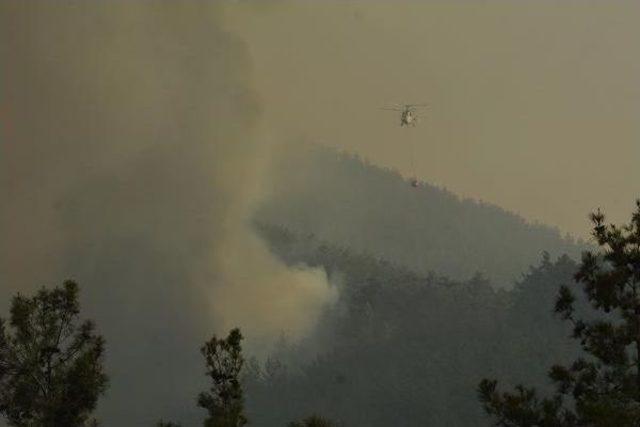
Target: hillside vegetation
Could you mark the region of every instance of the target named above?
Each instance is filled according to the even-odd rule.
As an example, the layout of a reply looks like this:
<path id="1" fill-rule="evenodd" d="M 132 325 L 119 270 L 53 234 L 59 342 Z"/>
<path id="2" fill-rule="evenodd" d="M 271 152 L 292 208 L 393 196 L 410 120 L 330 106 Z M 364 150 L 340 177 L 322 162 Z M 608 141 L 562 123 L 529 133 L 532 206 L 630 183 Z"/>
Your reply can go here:
<path id="1" fill-rule="evenodd" d="M 372 165 L 355 156 L 341 153 L 329 148 L 315 146 L 305 150 L 294 150 L 278 167 L 272 192 L 256 215 L 258 222 L 282 226 L 302 234 L 313 234 L 325 241 L 383 258 L 422 274 L 432 272 L 458 280 L 467 280 L 479 271 L 497 287 L 510 287 L 528 267 L 538 261 L 543 251 L 547 251 L 552 257 L 567 254 L 577 259 L 584 245 L 562 236 L 558 230 L 544 225 L 529 223 L 519 216 L 493 205 L 469 199 L 462 199 L 447 190 L 422 182 L 419 188 L 413 188 L 398 173 Z"/>
<path id="2" fill-rule="evenodd" d="M 566 339 L 570 330 L 550 313 L 559 284 L 570 284 L 577 265 L 565 255 L 553 261 L 546 253 L 509 291 L 493 289 L 487 280 L 479 275 L 465 281 L 456 281 L 433 275 L 421 275 L 380 259 L 324 243 L 311 236 L 300 236 L 278 227 L 261 226 L 260 231 L 280 257 L 291 266 L 301 263 L 324 267 L 340 292 L 339 302 L 326 312 L 314 335 L 295 345 L 287 345 L 286 338 L 267 363 L 252 363 L 246 378 L 250 419 L 260 426 L 277 426 L 310 413 L 320 413 L 350 426 L 485 426 L 489 423 L 476 399 L 475 387 L 483 376 L 494 375 L 512 383 L 528 382 L 545 388 L 548 384 L 540 381 L 550 363 L 567 360 L 578 352 L 577 347 Z"/>

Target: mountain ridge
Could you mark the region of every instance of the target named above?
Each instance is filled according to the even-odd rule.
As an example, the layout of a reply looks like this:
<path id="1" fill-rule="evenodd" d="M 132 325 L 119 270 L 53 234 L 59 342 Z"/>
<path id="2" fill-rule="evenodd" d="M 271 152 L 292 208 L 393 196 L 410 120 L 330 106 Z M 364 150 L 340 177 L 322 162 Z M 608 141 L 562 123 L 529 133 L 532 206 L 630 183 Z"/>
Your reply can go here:
<path id="1" fill-rule="evenodd" d="M 356 155 L 323 146 L 314 145 L 295 150 L 277 165 L 270 196 L 258 209 L 255 216 L 258 222 L 282 226 L 298 234 L 311 233 L 328 242 L 383 258 L 423 274 L 431 272 L 458 280 L 468 279 L 478 273 L 485 275 L 497 287 L 510 287 L 529 266 L 536 263 L 544 251 L 554 257 L 566 254 L 576 259 L 586 246 L 584 242 L 562 235 L 557 228 L 526 220 L 521 216 L 495 205 L 469 198 L 462 198 L 450 191 L 425 182 L 420 182 L 418 188 L 413 188 L 398 172 L 372 164 Z"/>

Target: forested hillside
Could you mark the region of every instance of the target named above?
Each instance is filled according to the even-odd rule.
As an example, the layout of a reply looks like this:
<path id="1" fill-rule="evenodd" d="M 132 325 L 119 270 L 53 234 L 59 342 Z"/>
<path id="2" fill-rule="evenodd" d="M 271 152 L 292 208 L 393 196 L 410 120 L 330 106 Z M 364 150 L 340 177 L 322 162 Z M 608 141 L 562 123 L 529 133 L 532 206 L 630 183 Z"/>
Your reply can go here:
<path id="1" fill-rule="evenodd" d="M 545 253 L 510 291 L 494 289 L 485 278 L 476 276 L 466 281 L 455 281 L 433 275 L 420 275 L 369 255 L 359 254 L 347 249 L 325 244 L 312 236 L 299 236 L 282 228 L 262 225 L 258 229 L 278 255 L 291 266 L 301 263 L 324 267 L 339 290 L 339 301 L 325 313 L 314 335 L 295 345 L 283 344 L 265 364 L 251 363 L 245 379 L 248 393 L 249 417 L 255 426 L 285 426 L 287 421 L 314 413 L 323 414 L 347 426 L 489 426 L 476 397 L 475 389 L 481 378 L 488 376 L 543 386 L 539 381 L 550 364 L 566 360 L 577 351 L 575 344 L 567 340 L 568 328 L 550 314 L 559 284 L 571 283 L 576 264 L 566 256 L 553 260 Z"/>
<path id="2" fill-rule="evenodd" d="M 508 287 L 531 265 L 538 261 L 543 251 L 547 251 L 553 257 L 565 254 L 578 258 L 582 245 L 561 236 L 559 231 L 548 226 L 528 223 L 521 217 L 491 204 L 460 198 L 448 191 L 423 182 L 418 188 L 413 188 L 396 172 L 370 165 L 356 156 L 339 153 L 332 149 L 316 146 L 294 151 L 276 168 L 278 172 L 271 194 L 255 216 L 259 222 L 283 226 L 301 234 L 312 233 L 322 239 L 357 251 L 379 256 L 422 274 L 433 272 L 458 280 L 467 280 L 479 271 L 498 287 Z"/>

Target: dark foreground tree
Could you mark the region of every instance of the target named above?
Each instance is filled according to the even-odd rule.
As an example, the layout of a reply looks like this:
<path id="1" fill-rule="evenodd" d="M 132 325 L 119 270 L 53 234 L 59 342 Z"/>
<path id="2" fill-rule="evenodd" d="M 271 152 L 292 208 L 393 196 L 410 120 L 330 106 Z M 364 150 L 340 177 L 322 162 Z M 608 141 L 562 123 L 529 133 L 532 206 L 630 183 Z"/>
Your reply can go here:
<path id="1" fill-rule="evenodd" d="M 575 360 L 570 366 L 552 366 L 549 375 L 557 390 L 552 398 L 538 398 L 534 389 L 517 386 L 515 392 L 498 392 L 496 381 L 484 379 L 478 389 L 480 399 L 486 412 L 495 417 L 495 426 L 553 426 L 640 427 L 640 199 L 629 224 L 621 227 L 606 225 L 604 215 L 599 211 L 591 215 L 594 226 L 593 234 L 600 248 L 598 252 L 584 252 L 580 269 L 575 276 L 594 312 L 588 316 L 578 316 L 575 306 L 576 298 L 569 288 L 561 286 L 554 310 L 573 325 L 573 337 L 579 341 L 587 356 Z"/>
<path id="2" fill-rule="evenodd" d="M 61 426 L 76 427 L 96 422 L 89 418 L 97 403 L 99 397 L 107 388 L 107 378 L 103 368 L 104 339 L 96 333 L 93 321 L 79 322 L 78 284 L 67 280 L 63 285 L 52 290 L 42 289 L 33 297 L 29 298 L 18 294 L 12 301 L 9 324 L 0 319 L 0 411 L 12 426 L 56 427 Z"/>
<path id="3" fill-rule="evenodd" d="M 210 391 L 201 393 L 198 399 L 198 405 L 206 409 L 209 415 L 205 422 L 205 427 L 237 427 L 245 425 L 247 421 L 243 413 L 244 407 L 243 393 L 239 378 L 243 367 L 244 361 L 242 354 L 241 344 L 242 336 L 239 329 L 232 329 L 226 339 L 218 339 L 215 335 L 201 348 L 201 352 L 205 358 L 207 373 L 212 382 Z"/>
<path id="4" fill-rule="evenodd" d="M 288 427 L 335 427 L 335 424 L 328 420 L 322 417 L 314 415 L 297 422 L 291 422 Z"/>

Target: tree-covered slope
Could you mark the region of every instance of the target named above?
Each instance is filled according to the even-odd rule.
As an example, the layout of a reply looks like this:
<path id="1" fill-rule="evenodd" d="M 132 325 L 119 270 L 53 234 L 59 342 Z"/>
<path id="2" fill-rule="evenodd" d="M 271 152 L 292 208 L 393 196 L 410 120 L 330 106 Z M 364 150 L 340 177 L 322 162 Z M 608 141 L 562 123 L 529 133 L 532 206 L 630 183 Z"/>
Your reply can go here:
<path id="1" fill-rule="evenodd" d="M 339 153 L 332 149 L 316 146 L 311 148 L 294 150 L 278 167 L 271 193 L 255 216 L 259 222 L 281 225 L 301 233 L 312 233 L 327 241 L 381 257 L 420 273 L 433 272 L 456 279 L 467 279 L 480 272 L 498 286 L 508 286 L 547 250 L 554 257 L 566 253 L 574 257 L 580 254 L 580 246 L 569 239 L 563 238 L 558 230 L 542 225 L 528 223 L 521 217 L 490 204 L 460 198 L 446 190 L 424 183 L 415 189 L 396 172 L 371 165 L 355 156 Z"/>
<path id="2" fill-rule="evenodd" d="M 347 249 L 325 244 L 311 236 L 300 236 L 278 227 L 260 226 L 260 231 L 277 255 L 292 266 L 301 263 L 324 267 L 339 290 L 339 301 L 326 311 L 314 335 L 295 345 L 281 347 L 266 364 L 250 363 L 246 381 L 248 395 L 249 417 L 255 425 L 268 427 L 285 425 L 287 421 L 318 412 L 347 426 L 487 426 L 488 422 L 476 398 L 476 383 L 485 376 L 493 375 L 511 382 L 534 382 L 543 376 L 549 365 L 570 358 L 577 350 L 567 338 L 569 332 L 565 325 L 551 314 L 554 297 L 559 284 L 570 283 L 577 265 L 566 256 L 553 260 L 545 255 L 508 291 L 495 289 L 480 275 L 466 281 L 454 281 L 433 275 L 421 275 L 368 255 L 354 253 Z"/>

